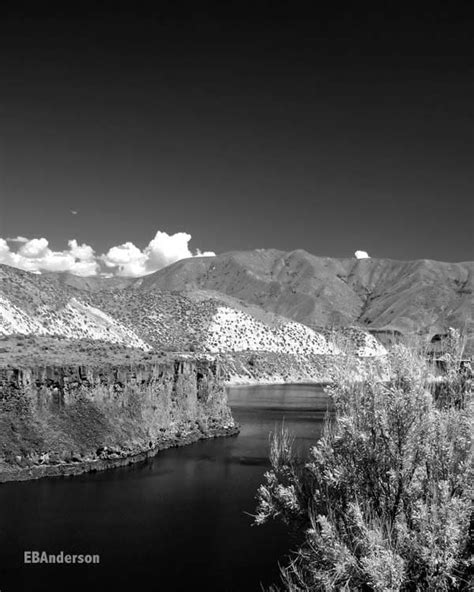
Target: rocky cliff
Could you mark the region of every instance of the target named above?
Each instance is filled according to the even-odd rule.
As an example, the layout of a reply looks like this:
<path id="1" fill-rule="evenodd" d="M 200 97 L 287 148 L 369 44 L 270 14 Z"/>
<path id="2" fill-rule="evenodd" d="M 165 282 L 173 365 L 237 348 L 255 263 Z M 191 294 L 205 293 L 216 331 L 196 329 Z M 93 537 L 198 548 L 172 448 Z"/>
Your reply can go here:
<path id="1" fill-rule="evenodd" d="M 51 366 L 24 368 L 0 368 L 0 481 L 35 478 L 51 475 L 79 473 L 90 470 L 99 470 L 140 460 L 165 447 L 181 445 L 203 438 L 236 433 L 237 429 L 228 406 L 219 365 L 214 360 L 178 358 L 160 363 L 122 366 Z"/>

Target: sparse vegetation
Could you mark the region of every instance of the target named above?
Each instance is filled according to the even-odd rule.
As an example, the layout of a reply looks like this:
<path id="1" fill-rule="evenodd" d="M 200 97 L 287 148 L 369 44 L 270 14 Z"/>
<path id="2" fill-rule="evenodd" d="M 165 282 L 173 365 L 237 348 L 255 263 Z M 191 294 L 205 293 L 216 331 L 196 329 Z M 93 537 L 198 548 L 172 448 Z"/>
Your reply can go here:
<path id="1" fill-rule="evenodd" d="M 306 358 L 313 356 L 336 353 L 327 336 L 305 325 L 259 309 L 255 305 L 244 304 L 226 295 L 204 291 L 182 293 L 170 291 L 114 289 L 88 293 L 63 284 L 57 278 L 37 276 L 4 266 L 0 268 L 2 287 L 0 291 L 0 334 L 11 335 L 19 334 L 89 341 L 113 342 L 121 345 L 147 350 L 150 346 L 180 352 L 209 353 L 255 351 L 288 354 Z M 383 353 L 383 349 L 371 335 L 359 329 L 351 329 L 353 341 L 360 342 L 360 346 L 368 355 Z"/>
<path id="2" fill-rule="evenodd" d="M 350 371 L 356 360 L 347 357 L 334 374 L 334 383 L 329 389 L 335 408 L 335 417 L 327 420 L 323 436 L 303 460 L 296 456 L 291 437 L 285 430 L 273 436 L 271 444 L 271 468 L 258 492 L 257 525 L 277 517 L 302 533 L 305 539 L 286 567 L 282 568 L 282 588 L 291 592 L 318 591 L 402 592 L 467 590 L 469 586 L 469 525 L 471 513 L 470 499 L 472 479 L 472 374 L 465 368 L 460 371 L 459 335 L 453 331 L 450 351 L 446 352 L 443 375 L 434 380 L 435 370 L 415 348 L 400 344 L 393 347 L 389 355 L 386 377 L 372 371 L 364 382 L 356 382 Z"/>
<path id="3" fill-rule="evenodd" d="M 290 252 L 265 249 L 259 250 L 225 253 L 206 261 L 190 259 L 173 267 L 161 270 L 141 280 L 139 291 L 152 291 L 167 290 L 171 282 L 173 289 L 184 292 L 190 290 L 213 291 L 220 297 L 224 294 L 246 304 L 262 308 L 269 313 L 273 312 L 311 327 L 346 326 L 356 324 L 378 330 L 399 331 L 404 334 L 418 331 L 436 326 L 435 331 L 452 326 L 461 328 L 467 323 L 473 333 L 472 315 L 474 280 L 474 262 L 446 263 L 429 260 L 399 261 L 388 259 L 370 259 L 360 260 L 319 257 L 301 250 Z"/>
<path id="4" fill-rule="evenodd" d="M 46 336 L 24 335 L 13 335 L 0 338 L 1 345 L 0 350 L 0 367 L 13 367 L 18 368 L 45 365 L 78 365 L 99 366 L 120 365 L 126 359 L 136 364 L 145 362 L 150 363 L 156 362 L 160 363 L 167 357 L 167 353 L 163 351 L 151 351 L 147 353 L 140 349 L 100 340 L 82 339 L 71 339 Z"/>

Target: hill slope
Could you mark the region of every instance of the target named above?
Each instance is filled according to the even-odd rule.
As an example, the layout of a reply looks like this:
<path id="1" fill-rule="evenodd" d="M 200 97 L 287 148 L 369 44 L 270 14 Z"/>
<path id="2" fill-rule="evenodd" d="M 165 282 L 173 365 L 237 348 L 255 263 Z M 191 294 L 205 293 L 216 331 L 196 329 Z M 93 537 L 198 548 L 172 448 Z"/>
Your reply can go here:
<path id="1" fill-rule="evenodd" d="M 420 260 L 404 262 L 386 259 L 340 259 L 317 257 L 301 250 L 288 253 L 275 250 L 257 250 L 255 251 L 226 253 L 213 258 L 195 258 L 182 260 L 155 273 L 135 280 L 127 289 L 136 291 L 173 290 L 181 291 L 210 290 L 228 295 L 312 327 L 343 326 L 358 324 L 365 327 L 406 332 L 424 330 L 430 333 L 443 332 L 450 326 L 473 330 L 474 290 L 474 262 L 446 263 L 428 260 Z"/>
<path id="2" fill-rule="evenodd" d="M 118 289 L 110 286 L 105 290 L 84 291 L 70 285 L 66 277 L 50 275 L 40 276 L 4 266 L 0 268 L 0 335 L 31 335 L 39 337 L 60 337 L 79 342 L 87 339 L 137 348 L 173 351 L 188 351 L 217 353 L 266 352 L 304 357 L 336 354 L 339 350 L 330 334 L 323 334 L 305 325 L 265 311 L 254 305 L 243 303 L 227 295 L 203 290 L 183 292 L 131 289 Z M 362 331 L 353 331 L 347 334 L 361 356 L 379 355 L 386 352 L 374 338 Z M 45 344 L 51 352 L 51 343 Z"/>
<path id="3" fill-rule="evenodd" d="M 253 306 L 245 306 L 230 297 L 219 298 L 216 293 L 197 292 L 163 292 L 155 290 L 147 292 L 118 290 L 91 294 L 92 303 L 125 325 L 133 328 L 140 337 L 158 349 L 204 351 L 212 353 L 256 351 L 283 353 L 306 357 L 316 355 L 332 355 L 338 352 L 330 337 L 303 324 L 292 321 L 278 315 L 266 313 Z M 385 354 L 374 338 L 362 331 L 347 332 L 347 336 L 355 345 L 360 356 Z"/>
<path id="4" fill-rule="evenodd" d="M 98 340 L 111 343 L 148 350 L 150 346 L 137 336 L 134 331 L 93 305 L 88 300 L 80 297 L 80 292 L 63 286 L 53 278 L 46 278 L 6 266 L 0 264 L 0 335 L 27 335 L 60 337 L 77 340 L 82 339 Z"/>

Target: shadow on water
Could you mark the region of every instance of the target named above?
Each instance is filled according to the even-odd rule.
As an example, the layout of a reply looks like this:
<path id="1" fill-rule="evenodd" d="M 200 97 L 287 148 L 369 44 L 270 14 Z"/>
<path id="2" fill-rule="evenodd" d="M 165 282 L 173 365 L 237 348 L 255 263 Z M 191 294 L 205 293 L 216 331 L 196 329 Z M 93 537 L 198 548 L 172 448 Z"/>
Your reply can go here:
<path id="1" fill-rule="evenodd" d="M 283 561 L 291 546 L 291 538 L 281 524 L 274 523 L 261 527 L 252 527 L 256 491 L 268 466 L 268 434 L 283 422 L 297 437 L 298 445 L 304 449 L 313 444 L 320 434 L 328 403 L 321 387 L 304 385 L 271 386 L 229 388 L 229 399 L 236 419 L 242 426 L 240 436 L 204 441 L 182 448 L 163 451 L 146 463 L 82 476 L 0 485 L 0 588 L 2 592 L 74 590 L 127 590 L 179 592 L 192 590 L 250 592 L 261 590 L 260 583 L 267 585 L 278 579 L 278 561 Z M 100 565 L 23 565 L 23 552 L 36 550 L 51 553 L 100 554 Z"/>

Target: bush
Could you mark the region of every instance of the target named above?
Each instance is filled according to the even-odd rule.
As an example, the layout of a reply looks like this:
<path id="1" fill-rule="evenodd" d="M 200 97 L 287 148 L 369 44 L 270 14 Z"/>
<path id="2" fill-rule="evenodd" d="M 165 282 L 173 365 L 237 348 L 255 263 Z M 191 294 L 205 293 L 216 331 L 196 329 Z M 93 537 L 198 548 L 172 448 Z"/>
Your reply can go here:
<path id="1" fill-rule="evenodd" d="M 470 484 L 473 476 L 471 443 L 472 399 L 471 381 L 459 369 L 459 358 L 455 349 L 446 358 L 445 375 L 434 382 L 434 369 L 412 348 L 397 344 L 389 354 L 384 374 L 373 369 L 362 382 L 355 379 L 360 361 L 348 355 L 335 373 L 333 385 L 328 389 L 335 405 L 335 417 L 327 419 L 323 436 L 303 460 L 296 457 L 291 436 L 284 430 L 271 438 L 271 470 L 265 474 L 265 483 L 258 489 L 256 523 L 260 524 L 277 517 L 304 533 L 304 541 L 288 565 L 282 569 L 282 588 L 292 591 L 443 591 L 468 589 L 469 557 Z M 442 384 L 443 397 L 438 401 L 433 395 L 434 386 Z"/>

